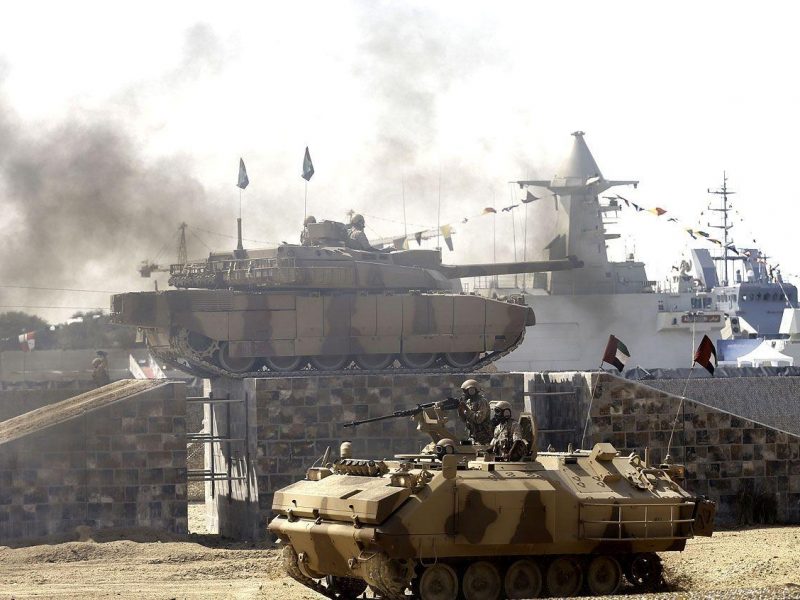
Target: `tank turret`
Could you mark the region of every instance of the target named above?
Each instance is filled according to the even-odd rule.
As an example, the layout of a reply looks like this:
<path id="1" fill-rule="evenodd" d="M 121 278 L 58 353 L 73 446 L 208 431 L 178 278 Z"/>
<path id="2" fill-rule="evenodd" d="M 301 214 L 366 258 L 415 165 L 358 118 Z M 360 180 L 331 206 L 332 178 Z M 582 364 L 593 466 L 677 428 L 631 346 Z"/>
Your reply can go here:
<path id="1" fill-rule="evenodd" d="M 303 244 L 282 244 L 275 248 L 212 253 L 207 259 L 172 265 L 169 282 L 176 290 L 119 294 L 112 297 L 112 321 L 141 328 L 153 353 L 164 361 L 199 375 L 258 376 L 307 374 L 307 368 L 330 372 L 354 368 L 372 372 L 468 370 L 480 368 L 508 353 L 521 343 L 527 326 L 535 325 L 534 313 L 520 294 L 494 300 L 463 293 L 460 277 L 551 271 L 578 268 L 582 263 L 573 257 L 551 261 L 443 266 L 439 250 L 368 251 L 352 248 L 343 223 L 325 221 L 307 224 Z"/>

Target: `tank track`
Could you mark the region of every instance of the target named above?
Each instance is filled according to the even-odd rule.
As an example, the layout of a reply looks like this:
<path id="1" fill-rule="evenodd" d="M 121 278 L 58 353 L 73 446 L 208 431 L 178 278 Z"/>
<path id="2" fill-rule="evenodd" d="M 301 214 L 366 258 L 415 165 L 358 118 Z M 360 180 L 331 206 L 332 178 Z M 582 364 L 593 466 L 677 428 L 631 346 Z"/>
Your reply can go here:
<path id="1" fill-rule="evenodd" d="M 152 355 L 173 367 L 198 377 L 225 377 L 235 379 L 258 378 L 295 378 L 319 375 L 328 376 L 360 375 L 434 374 L 439 375 L 472 373 L 485 367 L 514 351 L 524 341 L 524 330 L 515 343 L 504 351 L 490 353 L 481 358 L 472 366 L 467 369 L 460 369 L 449 367 L 436 366 L 424 369 L 413 369 L 404 367 L 375 370 L 369 370 L 357 368 L 346 368 L 335 370 L 304 369 L 284 372 L 261 370 L 239 373 L 230 372 L 211 362 L 202 356 L 185 347 L 179 354 L 178 349 L 171 347 L 168 351 L 151 348 Z M 191 369 L 180 363 L 178 359 L 182 359 L 190 363 Z"/>
<path id="2" fill-rule="evenodd" d="M 336 600 L 336 595 L 324 585 L 322 583 L 310 578 L 303 574 L 298 565 L 298 556 L 293 547 L 287 544 L 283 547 L 282 557 L 285 570 L 289 576 L 301 584 L 326 597 Z"/>

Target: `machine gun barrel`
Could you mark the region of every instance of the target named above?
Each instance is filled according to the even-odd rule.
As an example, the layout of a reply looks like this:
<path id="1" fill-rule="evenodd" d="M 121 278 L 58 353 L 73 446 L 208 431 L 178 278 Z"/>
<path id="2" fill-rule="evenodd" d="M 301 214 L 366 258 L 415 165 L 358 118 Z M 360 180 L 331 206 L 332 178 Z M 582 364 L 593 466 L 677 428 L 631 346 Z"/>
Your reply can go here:
<path id="1" fill-rule="evenodd" d="M 343 427 L 354 427 L 362 424 L 387 420 L 393 418 L 414 416 L 429 408 L 439 407 L 444 410 L 453 410 L 457 408 L 462 401 L 456 398 L 448 397 L 445 401 L 441 401 L 418 404 L 413 408 L 396 411 L 390 414 L 359 420 L 343 423 Z"/>

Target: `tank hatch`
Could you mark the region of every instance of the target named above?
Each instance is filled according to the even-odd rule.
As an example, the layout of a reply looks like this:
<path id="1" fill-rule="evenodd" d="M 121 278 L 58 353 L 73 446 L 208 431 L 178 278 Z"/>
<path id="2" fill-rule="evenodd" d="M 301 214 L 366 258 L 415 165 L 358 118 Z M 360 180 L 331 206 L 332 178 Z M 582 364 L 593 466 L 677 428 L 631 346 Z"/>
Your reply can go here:
<path id="1" fill-rule="evenodd" d="M 318 518 L 352 522 L 356 516 L 360 523 L 371 524 L 380 524 L 400 506 L 413 493 L 411 488 L 392 486 L 390 478 L 346 475 L 331 475 L 320 481 L 303 480 L 295 483 L 275 493 L 273 500 L 273 511 L 293 517 L 302 518 Z"/>

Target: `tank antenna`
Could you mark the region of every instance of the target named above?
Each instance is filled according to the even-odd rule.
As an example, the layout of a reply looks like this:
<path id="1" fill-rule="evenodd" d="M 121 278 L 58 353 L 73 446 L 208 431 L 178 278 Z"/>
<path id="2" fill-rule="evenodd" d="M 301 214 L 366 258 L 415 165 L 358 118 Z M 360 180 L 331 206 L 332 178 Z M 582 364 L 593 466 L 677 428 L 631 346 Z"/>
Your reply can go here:
<path id="1" fill-rule="evenodd" d="M 405 239 L 407 244 L 408 235 L 407 232 L 406 202 L 405 193 L 405 178 L 403 173 L 401 180 L 402 199 L 403 209 L 404 234 Z"/>

